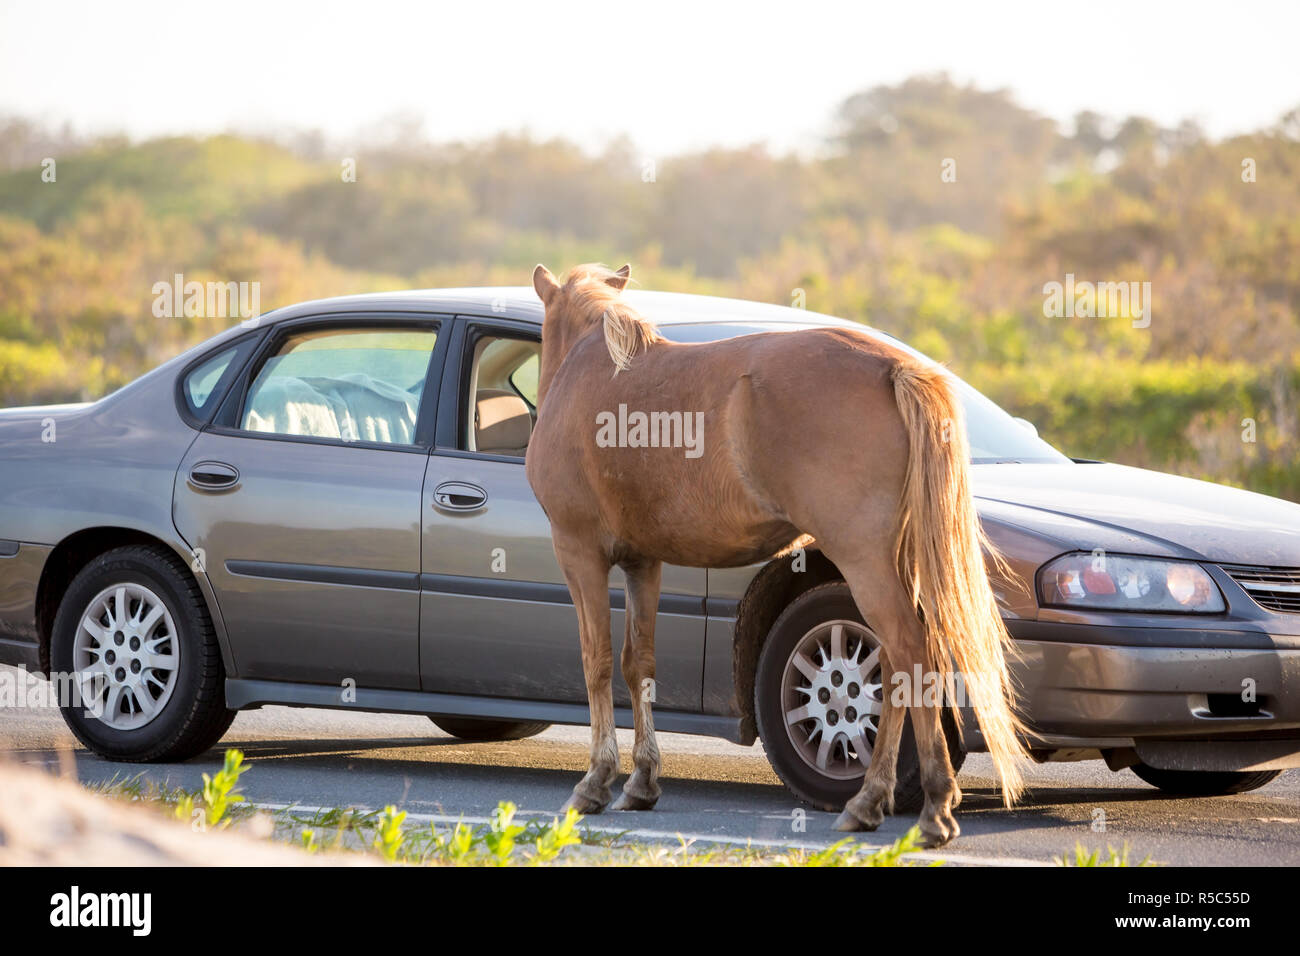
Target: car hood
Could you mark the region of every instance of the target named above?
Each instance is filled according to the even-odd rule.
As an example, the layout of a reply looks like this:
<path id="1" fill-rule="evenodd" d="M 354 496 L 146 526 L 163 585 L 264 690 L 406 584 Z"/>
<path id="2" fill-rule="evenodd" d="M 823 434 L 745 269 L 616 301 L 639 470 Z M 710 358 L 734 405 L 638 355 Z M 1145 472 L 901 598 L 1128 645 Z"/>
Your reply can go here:
<path id="1" fill-rule="evenodd" d="M 1115 553 L 1138 553 L 1230 563 L 1300 567 L 1300 505 L 1243 490 L 1142 469 L 1103 463 L 1033 464 L 1008 463 L 972 466 L 974 492 L 982 519 L 1015 527 L 1056 542 L 1064 550 L 1101 548 Z"/>

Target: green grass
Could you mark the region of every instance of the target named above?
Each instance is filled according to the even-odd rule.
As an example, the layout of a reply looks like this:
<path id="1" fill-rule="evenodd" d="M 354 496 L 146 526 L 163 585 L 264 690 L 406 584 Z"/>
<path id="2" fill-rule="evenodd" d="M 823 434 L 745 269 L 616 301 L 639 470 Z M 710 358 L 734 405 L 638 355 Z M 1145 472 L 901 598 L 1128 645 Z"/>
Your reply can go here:
<path id="1" fill-rule="evenodd" d="M 225 753 L 223 769 L 213 776 L 203 773 L 204 786 L 202 793 L 207 826 L 229 825 L 231 818 L 227 815 L 235 805 L 244 801 L 244 796 L 236 792 L 240 776 L 248 769 L 243 766 L 243 753 L 235 749 L 228 749 Z"/>
<path id="2" fill-rule="evenodd" d="M 1054 858 L 1058 866 L 1069 867 L 1154 867 L 1159 865 L 1147 856 L 1136 862 L 1130 862 L 1130 850 L 1126 841 L 1118 852 L 1108 844 L 1104 857 L 1100 849 L 1090 851 L 1080 843 L 1076 843 L 1073 857 L 1066 855 Z"/>

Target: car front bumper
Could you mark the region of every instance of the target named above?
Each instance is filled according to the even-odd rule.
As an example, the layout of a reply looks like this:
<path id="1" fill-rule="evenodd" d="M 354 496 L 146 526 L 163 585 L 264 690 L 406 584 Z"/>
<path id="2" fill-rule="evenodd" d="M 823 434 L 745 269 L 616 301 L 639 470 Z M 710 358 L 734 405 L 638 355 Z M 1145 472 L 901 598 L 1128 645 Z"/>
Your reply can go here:
<path id="1" fill-rule="evenodd" d="M 1018 708 L 1035 734 L 1028 744 L 1040 753 L 1076 750 L 1133 751 L 1142 762 L 1166 769 L 1211 770 L 1261 770 L 1300 766 L 1300 638 L 1257 630 L 1127 626 L 1094 626 L 1080 623 L 1008 621 L 1021 658 L 1013 666 L 1019 694 Z"/>

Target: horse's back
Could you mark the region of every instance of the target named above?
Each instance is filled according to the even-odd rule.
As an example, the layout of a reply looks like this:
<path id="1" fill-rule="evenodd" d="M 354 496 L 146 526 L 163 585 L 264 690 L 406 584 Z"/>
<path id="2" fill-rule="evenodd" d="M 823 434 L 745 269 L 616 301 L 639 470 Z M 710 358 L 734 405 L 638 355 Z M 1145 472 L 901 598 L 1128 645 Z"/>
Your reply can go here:
<path id="1" fill-rule="evenodd" d="M 892 371 L 906 354 L 855 330 L 812 329 L 749 335 L 695 346 L 661 342 L 635 355 L 629 368 L 616 375 L 598 333 L 574 347 L 551 386 L 529 452 L 529 477 L 554 526 L 581 527 L 635 550 L 654 551 L 673 563 L 715 566 L 761 560 L 806 533 L 822 536 L 828 529 L 810 527 L 815 515 L 839 508 L 854 510 L 873 487 L 896 498 L 906 463 L 907 441 L 893 400 Z"/>

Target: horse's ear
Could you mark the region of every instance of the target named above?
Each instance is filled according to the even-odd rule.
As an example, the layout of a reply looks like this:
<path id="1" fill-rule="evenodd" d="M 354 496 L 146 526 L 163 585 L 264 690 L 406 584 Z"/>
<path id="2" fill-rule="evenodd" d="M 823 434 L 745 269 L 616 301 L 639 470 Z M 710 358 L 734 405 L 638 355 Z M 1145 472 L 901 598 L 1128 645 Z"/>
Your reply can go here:
<path id="1" fill-rule="evenodd" d="M 533 286 L 543 304 L 549 306 L 550 302 L 559 289 L 559 284 L 551 272 L 543 264 L 537 264 L 533 274 Z"/>
<path id="2" fill-rule="evenodd" d="M 618 290 L 622 291 L 626 286 L 630 278 L 630 264 L 626 264 L 606 279 L 607 284 Z"/>

